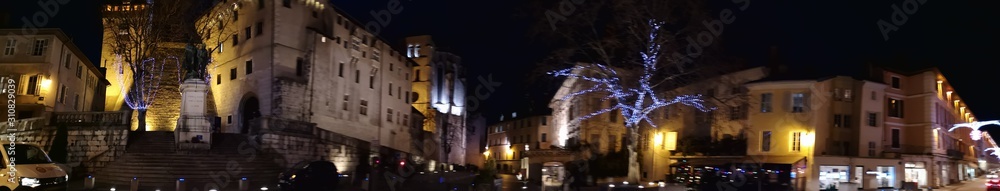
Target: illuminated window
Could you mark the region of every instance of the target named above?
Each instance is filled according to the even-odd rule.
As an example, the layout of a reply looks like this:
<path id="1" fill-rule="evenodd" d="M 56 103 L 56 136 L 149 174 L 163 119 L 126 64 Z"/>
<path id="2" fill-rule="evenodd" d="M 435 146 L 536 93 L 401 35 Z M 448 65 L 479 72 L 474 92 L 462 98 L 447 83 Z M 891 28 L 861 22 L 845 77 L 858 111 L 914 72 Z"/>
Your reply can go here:
<path id="1" fill-rule="evenodd" d="M 795 151 L 796 152 L 801 151 L 801 146 L 802 132 L 794 132 L 792 133 L 791 142 L 792 140 L 791 147 L 791 151 Z"/>
<path id="2" fill-rule="evenodd" d="M 795 113 L 800 113 L 805 111 L 805 105 L 806 107 L 805 100 L 805 94 L 801 93 L 794 93 L 791 95 L 792 99 L 792 112 Z"/>
<path id="3" fill-rule="evenodd" d="M 903 102 L 902 100 L 894 99 L 890 98 L 889 100 L 888 98 L 888 115 L 891 117 L 903 118 Z"/>

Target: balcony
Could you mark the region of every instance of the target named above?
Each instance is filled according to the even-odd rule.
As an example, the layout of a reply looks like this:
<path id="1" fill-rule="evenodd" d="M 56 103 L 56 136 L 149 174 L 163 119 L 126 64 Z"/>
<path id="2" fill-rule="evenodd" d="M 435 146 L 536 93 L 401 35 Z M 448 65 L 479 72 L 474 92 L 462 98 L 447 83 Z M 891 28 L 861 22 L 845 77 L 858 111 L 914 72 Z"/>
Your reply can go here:
<path id="1" fill-rule="evenodd" d="M 894 147 L 891 145 L 884 145 L 883 148 L 883 152 L 895 153 L 910 154 L 925 154 L 929 155 L 933 153 L 933 148 L 929 146 L 921 145 L 912 145 L 904 144 L 902 145 L 898 145 L 898 147 Z"/>
<path id="2" fill-rule="evenodd" d="M 964 158 L 965 154 L 965 153 L 959 150 L 953 149 L 948 149 L 947 152 L 947 156 L 952 159 L 956 159 L 959 160 Z"/>

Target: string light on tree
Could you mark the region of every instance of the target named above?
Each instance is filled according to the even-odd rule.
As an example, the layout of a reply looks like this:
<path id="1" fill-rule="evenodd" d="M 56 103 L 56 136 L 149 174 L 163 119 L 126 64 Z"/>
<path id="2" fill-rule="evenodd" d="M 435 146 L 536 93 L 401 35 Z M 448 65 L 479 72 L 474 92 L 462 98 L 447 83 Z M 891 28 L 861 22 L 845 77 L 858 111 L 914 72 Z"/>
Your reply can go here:
<path id="1" fill-rule="evenodd" d="M 560 98 L 560 101 L 572 100 L 576 96 L 593 93 L 607 94 L 600 101 L 606 101 L 613 98 L 614 103 L 608 107 L 572 120 L 572 123 L 577 124 L 581 121 L 609 112 L 619 110 L 629 131 L 629 163 L 628 176 L 630 181 L 637 181 L 639 177 L 639 165 L 635 151 L 637 135 L 636 129 L 640 123 L 645 122 L 655 128 L 656 124 L 648 116 L 653 112 L 663 107 L 676 104 L 691 106 L 699 110 L 707 112 L 716 108 L 706 106 L 700 94 L 672 96 L 668 96 L 661 92 L 654 91 L 655 87 L 663 82 L 673 81 L 681 76 L 692 72 L 684 70 L 684 66 L 676 67 L 681 71 L 674 75 L 662 76 L 655 74 L 664 74 L 658 70 L 657 64 L 675 62 L 674 60 L 667 59 L 661 60 L 661 43 L 665 43 L 667 38 L 663 37 L 661 29 L 664 22 L 649 20 L 649 33 L 640 53 L 642 64 L 641 74 L 638 79 L 629 78 L 627 83 L 622 79 L 635 74 L 632 73 L 620 74 L 616 69 L 601 63 L 587 64 L 550 72 L 548 74 L 558 77 L 565 77 L 589 82 L 583 90 L 572 92 Z M 654 75 L 659 76 L 654 84 Z"/>
<path id="2" fill-rule="evenodd" d="M 979 129 L 983 126 L 988 125 L 1000 125 L 1000 121 L 996 120 L 991 120 L 993 121 L 977 121 L 968 123 L 954 124 L 952 128 L 949 129 L 949 133 L 959 128 L 971 128 L 973 132 L 970 132 L 970 136 L 972 140 L 976 140 L 977 141 L 981 139 L 982 137 L 982 133 Z"/>

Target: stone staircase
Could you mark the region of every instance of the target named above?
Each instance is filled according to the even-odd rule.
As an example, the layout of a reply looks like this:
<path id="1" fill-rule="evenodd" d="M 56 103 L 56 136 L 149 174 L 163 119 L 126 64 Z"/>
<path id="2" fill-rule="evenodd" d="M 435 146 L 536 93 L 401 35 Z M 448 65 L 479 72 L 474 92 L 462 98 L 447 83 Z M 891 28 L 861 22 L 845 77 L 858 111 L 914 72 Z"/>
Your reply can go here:
<path id="1" fill-rule="evenodd" d="M 208 190 L 214 188 L 220 191 L 237 189 L 242 178 L 246 178 L 250 183 L 250 188 L 256 190 L 263 186 L 275 188 L 278 174 L 283 171 L 270 156 L 244 145 L 242 154 L 238 145 L 247 140 L 241 135 L 223 134 L 213 135 L 213 149 L 206 151 L 179 151 L 174 148 L 173 132 L 135 132 L 135 141 L 129 147 L 125 155 L 93 175 L 96 179 L 99 190 L 106 190 L 112 188 L 127 189 L 134 177 L 139 181 L 141 190 L 174 190 L 178 180 L 183 178 L 186 183 L 186 190 Z"/>

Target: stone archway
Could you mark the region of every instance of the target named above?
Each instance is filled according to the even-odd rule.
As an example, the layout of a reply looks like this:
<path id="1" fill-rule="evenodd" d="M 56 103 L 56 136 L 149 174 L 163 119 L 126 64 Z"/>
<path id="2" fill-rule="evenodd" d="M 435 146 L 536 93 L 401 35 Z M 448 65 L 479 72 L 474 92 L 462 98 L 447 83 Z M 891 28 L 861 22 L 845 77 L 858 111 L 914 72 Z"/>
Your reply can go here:
<path id="1" fill-rule="evenodd" d="M 257 96 L 248 95 L 241 102 L 239 112 L 239 133 L 242 134 L 258 133 L 256 129 L 252 132 L 251 129 L 250 122 L 261 117 L 260 106 L 259 100 L 255 97 Z"/>

